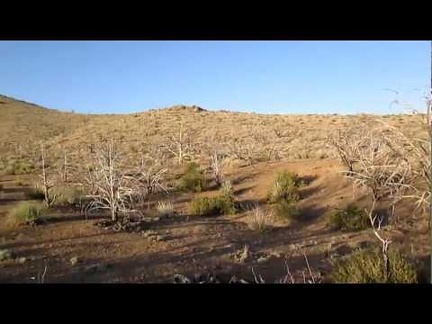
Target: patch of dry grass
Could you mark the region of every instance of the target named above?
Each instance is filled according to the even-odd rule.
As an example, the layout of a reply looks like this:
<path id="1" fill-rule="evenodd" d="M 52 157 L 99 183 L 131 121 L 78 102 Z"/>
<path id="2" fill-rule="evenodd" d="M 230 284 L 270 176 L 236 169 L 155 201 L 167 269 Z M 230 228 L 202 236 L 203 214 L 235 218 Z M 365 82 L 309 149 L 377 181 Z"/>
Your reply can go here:
<path id="1" fill-rule="evenodd" d="M 273 212 L 271 209 L 262 207 L 257 205 L 249 207 L 248 215 L 246 216 L 245 221 L 249 228 L 254 231 L 260 232 L 264 232 L 273 224 L 274 218 Z"/>

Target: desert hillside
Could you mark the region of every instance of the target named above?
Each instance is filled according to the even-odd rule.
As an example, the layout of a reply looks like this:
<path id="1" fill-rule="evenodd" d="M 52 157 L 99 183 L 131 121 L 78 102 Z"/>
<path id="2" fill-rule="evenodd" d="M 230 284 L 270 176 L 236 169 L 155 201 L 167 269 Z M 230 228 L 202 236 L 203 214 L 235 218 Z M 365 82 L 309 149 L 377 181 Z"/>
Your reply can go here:
<path id="1" fill-rule="evenodd" d="M 421 193 L 429 194 L 421 180 L 428 176 L 416 170 L 428 165 L 416 153 L 419 147 L 406 151 L 406 137 L 425 137 L 418 115 L 280 115 L 215 111 L 193 106 L 178 106 L 132 114 L 88 115 L 49 109 L 0 95 L 0 282 L 169 282 L 196 275 L 215 275 L 223 281 L 244 279 L 257 282 L 257 272 L 269 283 L 285 276 L 285 282 L 415 282 L 425 281 L 425 261 L 430 255 L 427 215 L 417 208 L 413 199 L 393 199 L 396 195 L 417 196 Z M 390 241 L 390 260 L 393 277 L 370 278 L 358 269 L 358 261 L 366 271 L 382 271 L 380 252 L 374 252 L 377 259 L 361 259 L 344 264 L 351 256 L 362 258 L 364 251 L 381 251 L 381 245 L 368 218 L 372 213 L 380 219 L 379 234 Z M 334 141 L 352 156 L 353 173 L 347 178 L 347 167 Z M 107 189 L 104 182 L 108 175 L 119 181 Z M 112 172 L 114 161 L 113 145 L 118 153 L 118 169 Z M 380 164 L 384 160 L 395 172 L 388 172 Z M 412 190 L 399 193 L 401 184 Z"/>
<path id="2" fill-rule="evenodd" d="M 128 152 L 144 152 L 149 145 L 162 145 L 172 135 L 177 135 L 182 125 L 192 144 L 199 146 L 213 140 L 227 148 L 236 144 L 245 146 L 259 159 L 273 154 L 279 159 L 325 158 L 331 156 L 327 143 L 328 136 L 347 127 L 356 121 L 362 121 L 366 123 L 373 123 L 380 117 L 391 125 L 409 131 L 415 131 L 417 126 L 412 115 L 387 115 L 383 116 L 365 115 L 278 115 L 205 110 L 197 107 L 179 106 L 163 109 L 153 110 L 132 114 L 88 115 L 65 112 L 49 109 L 0 95 L 0 141 L 3 154 L 16 156 L 29 154 L 39 143 L 44 143 L 48 149 L 52 148 L 56 151 L 66 151 L 73 154 L 88 148 L 89 144 L 96 144 L 109 139 L 122 143 L 122 149 Z"/>

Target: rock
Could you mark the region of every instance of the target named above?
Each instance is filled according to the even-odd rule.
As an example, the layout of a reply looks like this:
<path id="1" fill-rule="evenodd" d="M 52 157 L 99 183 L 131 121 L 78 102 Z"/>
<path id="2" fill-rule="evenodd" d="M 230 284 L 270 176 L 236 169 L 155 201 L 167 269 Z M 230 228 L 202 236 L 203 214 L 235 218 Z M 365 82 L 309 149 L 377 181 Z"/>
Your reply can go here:
<path id="1" fill-rule="evenodd" d="M 70 260 L 70 262 L 72 266 L 76 265 L 79 261 L 78 257 L 74 256 L 76 257 L 72 257 Z"/>
<path id="2" fill-rule="evenodd" d="M 271 256 L 273 256 L 277 258 L 283 257 L 282 256 L 282 254 L 278 252 L 273 252 L 272 251 Z"/>
<path id="3" fill-rule="evenodd" d="M 13 259 L 14 258 L 14 254 L 11 250 L 5 249 L 1 250 L 0 251 L 0 261 Z"/>
<path id="4" fill-rule="evenodd" d="M 263 263 L 269 260 L 268 259 L 267 257 L 261 257 L 259 258 L 258 258 L 257 262 L 259 263 Z"/>
<path id="5" fill-rule="evenodd" d="M 25 257 L 21 257 L 17 259 L 18 263 L 23 264 L 27 261 L 27 258 Z"/>
<path id="6" fill-rule="evenodd" d="M 156 241 L 163 241 L 165 238 L 165 236 L 161 235 L 156 235 L 155 238 Z"/>

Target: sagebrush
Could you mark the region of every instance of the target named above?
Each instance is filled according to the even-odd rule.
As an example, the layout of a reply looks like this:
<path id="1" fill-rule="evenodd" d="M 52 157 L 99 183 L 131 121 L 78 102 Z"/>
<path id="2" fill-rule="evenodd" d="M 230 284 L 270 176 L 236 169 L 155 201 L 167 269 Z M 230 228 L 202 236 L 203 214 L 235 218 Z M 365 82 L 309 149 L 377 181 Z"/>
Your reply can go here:
<path id="1" fill-rule="evenodd" d="M 382 252 L 378 249 L 374 250 L 366 250 L 355 253 L 335 262 L 331 278 L 336 283 L 418 283 L 417 272 L 412 262 L 399 251 L 393 249 L 389 253 L 389 262 L 390 266 L 388 279 L 386 281 L 385 269 Z"/>
<path id="2" fill-rule="evenodd" d="M 300 196 L 299 189 L 302 183 L 300 179 L 297 174 L 288 171 L 278 172 L 274 184 L 272 188 L 268 194 L 268 199 L 269 203 L 277 203 L 283 200 L 290 202 L 296 202 L 300 200 Z"/>
<path id="3" fill-rule="evenodd" d="M 179 181 L 178 188 L 181 191 L 186 191 L 199 192 L 203 191 L 207 189 L 207 180 L 205 176 L 204 171 L 200 167 L 198 163 L 192 162 L 187 165 L 183 174 Z"/>
<path id="4" fill-rule="evenodd" d="M 235 199 L 231 183 L 229 182 L 225 182 L 222 187 L 218 196 L 214 197 L 202 197 L 192 200 L 190 207 L 190 211 L 191 215 L 207 216 L 229 214 L 233 214 L 236 212 Z"/>
<path id="5" fill-rule="evenodd" d="M 20 202 L 16 207 L 11 210 L 7 216 L 7 222 L 10 226 L 31 225 L 36 225 L 41 218 L 43 213 L 46 209 L 45 205 L 40 202 Z"/>
<path id="6" fill-rule="evenodd" d="M 357 231 L 370 228 L 371 224 L 368 216 L 365 210 L 360 209 L 359 207 L 353 204 L 349 204 L 345 209 L 337 210 L 333 212 L 329 215 L 328 221 L 330 226 L 334 229 L 345 231 Z"/>

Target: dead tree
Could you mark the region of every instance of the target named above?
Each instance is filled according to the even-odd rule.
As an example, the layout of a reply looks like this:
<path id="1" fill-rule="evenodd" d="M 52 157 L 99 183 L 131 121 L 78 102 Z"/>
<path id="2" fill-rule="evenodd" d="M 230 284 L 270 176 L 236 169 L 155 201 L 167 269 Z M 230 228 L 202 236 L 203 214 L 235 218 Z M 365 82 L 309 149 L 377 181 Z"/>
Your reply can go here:
<path id="1" fill-rule="evenodd" d="M 128 202 L 134 191 L 127 176 L 125 171 L 121 170 L 121 165 L 122 159 L 120 154 L 111 141 L 98 151 L 95 156 L 94 167 L 89 170 L 89 174 L 86 180 L 91 189 L 91 195 L 92 201 L 88 207 L 89 211 L 99 209 L 109 209 L 112 221 L 116 221 L 121 212 L 127 212 Z"/>
<path id="2" fill-rule="evenodd" d="M 254 163 L 256 159 L 257 147 L 257 143 L 253 140 L 251 139 L 247 141 L 246 140 L 242 140 L 234 139 L 234 141 L 228 144 L 230 154 L 236 158 L 236 159 L 247 162 L 248 166 L 253 166 Z"/>
<path id="3" fill-rule="evenodd" d="M 374 234 L 378 239 L 382 246 L 382 253 L 384 264 L 384 268 L 385 280 L 388 281 L 390 277 L 390 263 L 388 251 L 391 240 L 388 238 L 383 238 L 380 232 L 384 219 L 384 215 L 377 213 L 377 204 L 384 202 L 389 202 L 392 207 L 406 195 L 406 190 L 413 185 L 414 177 L 414 173 L 409 159 L 404 151 L 399 151 L 396 147 L 397 141 L 386 133 L 386 129 L 378 128 L 367 132 L 364 141 L 365 145 L 362 151 L 355 171 L 346 171 L 348 177 L 354 180 L 354 184 L 366 188 L 371 200 L 371 204 L 365 210 L 369 218 Z M 394 207 L 391 212 L 394 213 Z"/>
<path id="4" fill-rule="evenodd" d="M 335 153 L 341 162 L 347 169 L 347 173 L 348 175 L 355 170 L 355 164 L 361 160 L 364 149 L 367 148 L 367 144 L 365 142 L 365 129 L 367 129 L 366 124 L 356 123 L 344 131 L 340 130 L 329 136 L 327 140 L 328 144 L 335 149 Z"/>
<path id="5" fill-rule="evenodd" d="M 69 181 L 68 172 L 68 156 L 66 152 L 64 152 L 63 157 L 62 174 L 62 178 L 63 182 L 67 183 Z"/>
<path id="6" fill-rule="evenodd" d="M 42 143 L 41 148 L 41 173 L 40 177 L 42 181 L 42 188 L 44 196 L 44 200 L 45 204 L 49 207 L 54 203 L 56 199 L 56 195 L 55 194 L 51 195 L 51 190 L 54 186 L 54 181 L 48 174 L 46 165 L 44 145 Z"/>
<path id="7" fill-rule="evenodd" d="M 177 158 L 177 162 L 179 165 L 183 164 L 184 160 L 188 157 L 192 150 L 191 135 L 185 132 L 183 126 L 183 121 L 180 124 L 178 135 L 171 135 L 168 139 L 168 143 L 164 145 L 165 149 L 172 154 Z"/>
<path id="8" fill-rule="evenodd" d="M 222 185 L 224 181 L 225 175 L 224 177 L 224 173 L 227 163 L 227 159 L 228 155 L 225 151 L 223 147 L 214 136 L 206 140 L 207 144 L 202 147 L 202 149 L 206 154 L 209 158 L 209 166 L 213 179 L 215 183 L 218 187 Z"/>
<path id="9" fill-rule="evenodd" d="M 390 271 L 389 246 L 392 241 L 388 238 L 383 238 L 380 234 L 381 227 L 383 220 L 383 215 L 375 215 L 375 209 L 377 200 L 373 198 L 370 208 L 365 210 L 370 220 L 371 226 L 374 234 L 378 239 L 381 243 L 382 247 L 382 254 L 383 258 L 384 270 L 385 282 L 389 282 L 388 281 L 391 275 Z"/>
<path id="10" fill-rule="evenodd" d="M 408 135 L 396 128 L 382 122 L 387 132 L 387 145 L 392 151 L 394 156 L 401 157 L 407 166 L 411 171 L 412 176 L 410 181 L 404 183 L 405 193 L 402 198 L 406 198 L 415 199 L 416 209 L 421 209 L 425 211 L 429 210 L 431 206 L 431 185 L 432 181 L 431 174 L 431 156 L 430 139 L 427 139 L 427 135 L 430 131 L 429 120 L 430 113 L 426 116 L 418 114 L 419 120 L 420 131 L 416 136 Z"/>

